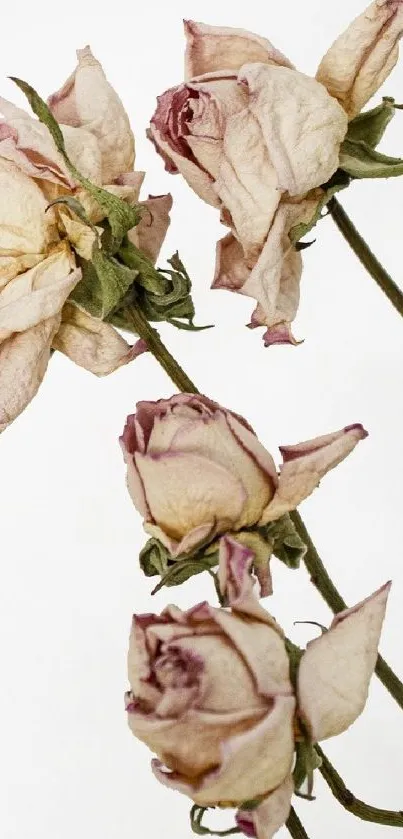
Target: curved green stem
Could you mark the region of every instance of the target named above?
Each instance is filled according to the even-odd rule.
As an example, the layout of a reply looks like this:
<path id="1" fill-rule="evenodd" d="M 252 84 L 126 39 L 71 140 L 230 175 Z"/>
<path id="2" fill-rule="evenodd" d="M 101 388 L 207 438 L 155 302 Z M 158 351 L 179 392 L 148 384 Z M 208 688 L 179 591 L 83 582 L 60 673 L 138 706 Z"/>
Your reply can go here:
<path id="1" fill-rule="evenodd" d="M 403 292 L 397 285 L 373 253 L 354 225 L 344 209 L 334 196 L 327 205 L 329 213 L 332 217 L 336 225 L 358 258 L 400 315 L 403 316 Z"/>
<path id="2" fill-rule="evenodd" d="M 136 332 L 146 343 L 150 351 L 180 391 L 187 393 L 198 393 L 197 388 L 165 346 L 160 337 L 158 332 L 149 322 L 141 310 L 133 305 L 130 310 L 130 317 Z"/>
<path id="3" fill-rule="evenodd" d="M 296 510 L 289 514 L 297 531 L 307 547 L 307 552 L 304 558 L 304 562 L 312 582 L 330 608 L 335 614 L 348 608 L 344 600 L 333 583 L 319 555 L 307 529 L 298 511 Z M 399 706 L 403 709 L 403 684 L 394 672 L 382 657 L 378 656 L 375 673 Z"/>
<path id="4" fill-rule="evenodd" d="M 377 808 L 367 804 L 354 796 L 352 792 L 347 788 L 343 780 L 332 765 L 320 747 L 316 744 L 315 749 L 321 759 L 322 763 L 319 769 L 326 783 L 329 787 L 333 795 L 346 810 L 362 820 L 394 827 L 403 827 L 403 811 L 391 811 Z"/>
<path id="5" fill-rule="evenodd" d="M 293 839 L 309 839 L 308 835 L 299 818 L 294 808 L 291 808 L 289 816 L 287 821 L 286 826 Z"/>

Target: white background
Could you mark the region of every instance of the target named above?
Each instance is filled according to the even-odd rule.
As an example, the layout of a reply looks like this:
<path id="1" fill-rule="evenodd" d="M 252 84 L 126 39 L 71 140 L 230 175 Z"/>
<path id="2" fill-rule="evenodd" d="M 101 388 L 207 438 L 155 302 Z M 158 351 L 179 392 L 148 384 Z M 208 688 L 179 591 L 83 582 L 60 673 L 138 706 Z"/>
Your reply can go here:
<path id="1" fill-rule="evenodd" d="M 189 335 L 164 326 L 160 332 L 201 390 L 247 417 L 276 458 L 278 444 L 296 442 L 361 420 L 371 434 L 303 506 L 303 514 L 332 577 L 349 603 L 357 602 L 389 578 L 394 581 L 381 650 L 403 676 L 401 636 L 403 591 L 401 511 L 403 323 L 358 263 L 329 218 L 319 224 L 316 245 L 306 252 L 301 305 L 294 333 L 306 341 L 302 346 L 264 349 L 259 332 L 245 329 L 253 302 L 224 291 L 210 292 L 216 238 L 222 235 L 216 211 L 202 204 L 179 178 L 167 175 L 144 134 L 158 93 L 182 79 L 183 46 L 182 17 L 246 28 L 268 37 L 304 71 L 311 74 L 328 45 L 362 7 L 360 0 L 261 3 L 257 0 L 176 0 L 139 3 L 78 0 L 56 5 L 47 0 L 9 4 L 2 25 L 0 60 L 1 94 L 22 104 L 7 74 L 28 79 L 44 96 L 57 89 L 75 66 L 75 49 L 89 42 L 128 109 L 137 138 L 137 169 L 147 169 L 146 191 L 156 194 L 171 190 L 175 201 L 164 257 L 178 248 L 193 278 L 198 323 L 216 323 L 215 330 Z M 127 495 L 118 437 L 137 400 L 169 396 L 174 389 L 155 361 L 147 355 L 106 379 L 98 380 L 60 356 L 54 357 L 37 399 L 0 439 L 1 499 L 0 679 L 0 834 L 3 839 L 116 839 L 189 837 L 188 800 L 159 786 L 149 770 L 149 752 L 128 734 L 123 706 L 127 640 L 132 611 L 160 610 L 170 597 L 183 606 L 213 595 L 209 580 L 199 577 L 179 590 L 162 591 L 150 605 L 150 583 L 138 572 L 137 557 L 144 540 L 140 520 Z M 379 806 L 402 809 L 403 717 L 380 684 L 374 679 L 366 712 L 348 733 L 325 746 L 350 787 L 359 796 Z M 340 198 L 380 258 L 399 282 L 402 276 L 402 180 L 357 184 Z M 331 617 L 302 570 L 294 573 L 274 563 L 275 596 L 267 605 L 299 643 L 316 630 L 292 625 L 297 618 L 328 622 Z M 296 807 L 312 839 L 336 839 L 342 834 L 355 839 L 392 834 L 393 829 L 359 822 L 337 805 L 318 778 L 316 803 L 296 802 Z M 399 111 L 381 147 L 393 154 L 403 154 L 403 114 Z M 403 100 L 403 62 L 385 85 L 384 93 Z M 229 825 L 229 812 L 219 822 Z"/>

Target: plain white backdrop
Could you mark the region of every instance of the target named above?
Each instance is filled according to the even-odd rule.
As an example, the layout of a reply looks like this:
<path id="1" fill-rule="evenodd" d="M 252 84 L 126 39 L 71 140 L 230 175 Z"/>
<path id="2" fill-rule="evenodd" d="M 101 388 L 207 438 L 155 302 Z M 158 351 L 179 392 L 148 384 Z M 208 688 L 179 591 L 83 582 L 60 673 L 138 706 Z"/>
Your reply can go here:
<path id="1" fill-rule="evenodd" d="M 172 224 L 162 257 L 168 257 L 177 247 L 193 279 L 198 322 L 216 324 L 208 333 L 189 334 L 164 326 L 160 333 L 202 391 L 246 416 L 276 459 L 278 444 L 295 442 L 362 421 L 371 434 L 303 506 L 302 512 L 331 576 L 351 605 L 392 577 L 394 583 L 382 641 L 383 654 L 403 677 L 402 630 L 403 584 L 401 506 L 402 466 L 402 373 L 403 323 L 342 240 L 329 217 L 316 230 L 317 243 L 306 252 L 301 305 L 294 333 L 306 342 L 299 347 L 263 347 L 259 332 L 245 329 L 254 303 L 224 291 L 210 291 L 216 239 L 222 234 L 215 210 L 202 204 L 179 178 L 167 175 L 144 134 L 158 93 L 182 80 L 183 50 L 182 18 L 246 28 L 268 37 L 304 71 L 313 74 L 320 57 L 337 34 L 362 8 L 361 0 L 262 3 L 258 0 L 176 0 L 139 3 L 74 0 L 58 6 L 48 0 L 7 4 L 0 55 L 1 94 L 22 105 L 22 97 L 6 77 L 13 74 L 29 80 L 44 96 L 58 88 L 75 66 L 75 49 L 89 42 L 129 111 L 137 141 L 136 168 L 147 170 L 145 192 L 174 194 Z M 1 582 L 0 597 L 0 834 L 3 839 L 161 839 L 189 839 L 188 800 L 159 786 L 149 770 L 149 751 L 130 736 L 123 711 L 127 641 L 132 612 L 159 610 L 171 599 L 184 606 L 214 595 L 209 578 L 199 577 L 179 589 L 164 590 L 150 603 L 151 582 L 141 576 L 136 557 L 145 540 L 140 520 L 128 497 L 118 437 L 137 400 L 170 396 L 174 387 L 148 354 L 106 379 L 98 380 L 57 354 L 35 401 L 0 439 Z M 325 748 L 355 794 L 378 806 L 403 810 L 403 716 L 381 685 L 374 678 L 366 712 L 348 732 Z M 398 282 L 402 280 L 403 179 L 358 183 L 340 197 L 367 240 Z M 304 643 L 316 630 L 292 626 L 295 619 L 329 622 L 330 614 L 303 571 L 290 572 L 273 561 L 275 594 L 267 606 L 297 642 Z M 394 829 L 360 822 L 341 809 L 318 777 L 314 804 L 296 800 L 296 808 L 312 839 L 337 839 L 342 833 L 352 839 L 391 835 Z M 381 148 L 392 154 L 403 154 L 403 113 L 398 111 Z M 403 101 L 403 58 L 382 92 Z M 230 825 L 230 813 L 217 814 L 215 824 Z"/>

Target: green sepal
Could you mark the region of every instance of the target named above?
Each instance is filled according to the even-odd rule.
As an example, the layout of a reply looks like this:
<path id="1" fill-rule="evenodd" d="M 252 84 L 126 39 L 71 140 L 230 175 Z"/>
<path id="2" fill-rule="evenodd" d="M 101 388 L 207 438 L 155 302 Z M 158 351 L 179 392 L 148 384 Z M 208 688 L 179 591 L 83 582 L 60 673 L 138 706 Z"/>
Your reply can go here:
<path id="1" fill-rule="evenodd" d="M 260 532 L 264 533 L 265 539 L 273 544 L 273 554 L 288 567 L 292 569 L 298 569 L 307 551 L 307 547 L 299 535 L 288 513 L 279 519 L 260 528 Z"/>
<path id="2" fill-rule="evenodd" d="M 173 559 L 166 547 L 157 539 L 153 537 L 147 541 L 139 556 L 140 566 L 146 576 L 152 577 L 158 575 L 162 578 L 152 592 L 153 595 L 163 587 L 175 586 L 184 583 L 191 577 L 205 571 L 209 571 L 219 563 L 219 553 L 217 545 L 213 543 L 206 547 L 200 547 L 188 556 L 182 556 L 177 559 Z"/>
<path id="3" fill-rule="evenodd" d="M 15 77 L 10 77 L 26 96 L 33 111 L 38 118 L 48 129 L 55 143 L 57 149 L 62 156 L 68 169 L 75 180 L 80 183 L 102 208 L 109 220 L 113 239 L 113 248 L 122 241 L 127 232 L 139 223 L 141 216 L 140 208 L 131 206 L 118 197 L 95 185 L 78 171 L 67 155 L 63 135 L 59 125 L 53 116 L 48 106 L 35 90 L 26 82 Z"/>
<path id="4" fill-rule="evenodd" d="M 372 148 L 376 148 L 381 140 L 388 125 L 395 115 L 395 100 L 391 97 L 384 97 L 381 104 L 370 110 L 362 112 L 349 123 L 347 135 L 346 139 L 356 142 L 362 141 Z"/>
<path id="5" fill-rule="evenodd" d="M 183 584 L 191 577 L 203 572 L 208 571 L 218 564 L 218 552 L 210 557 L 205 556 L 201 557 L 191 557 L 175 561 L 169 565 L 167 572 L 162 576 L 160 581 L 150 594 L 154 595 L 165 586 L 169 587 Z"/>
<path id="6" fill-rule="evenodd" d="M 388 156 L 376 151 L 370 145 L 363 141 L 354 141 L 347 139 L 343 143 L 340 150 L 340 167 L 351 177 L 356 179 L 371 178 L 382 178 L 397 177 L 403 175 L 403 159 Z"/>
<path id="7" fill-rule="evenodd" d="M 82 271 L 82 278 L 72 292 L 69 298 L 91 315 L 102 320 L 107 319 L 110 314 L 119 304 L 136 278 L 136 272 L 119 263 L 114 257 L 110 257 L 100 250 L 96 242 L 93 251 L 93 257 L 91 262 L 83 259 L 78 260 Z"/>

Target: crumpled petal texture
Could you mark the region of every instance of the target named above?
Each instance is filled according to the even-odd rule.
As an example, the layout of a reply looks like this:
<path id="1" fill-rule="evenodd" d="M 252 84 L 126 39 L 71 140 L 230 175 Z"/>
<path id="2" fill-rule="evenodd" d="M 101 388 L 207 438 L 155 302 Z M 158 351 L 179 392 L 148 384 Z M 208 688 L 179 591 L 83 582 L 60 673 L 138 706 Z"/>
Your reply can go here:
<path id="1" fill-rule="evenodd" d="M 288 817 L 293 789 L 292 771 L 295 747 L 295 714 L 304 720 L 314 741 L 340 733 L 362 712 L 366 699 L 369 681 L 375 666 L 378 645 L 390 584 L 385 586 L 365 601 L 335 618 L 329 631 L 309 645 L 302 657 L 295 689 L 290 679 L 290 666 L 284 636 L 274 619 L 253 599 L 250 552 L 226 536 L 222 541 L 219 575 L 220 585 L 224 586 L 229 608 L 212 608 L 206 601 L 184 612 L 175 606 L 168 606 L 160 616 L 149 614 L 134 617 L 129 647 L 128 668 L 130 690 L 126 696 L 126 707 L 130 729 L 158 756 L 152 762 L 153 771 L 161 783 L 186 795 L 200 806 L 239 806 L 236 823 L 247 836 L 263 839 L 273 836 Z M 140 428 L 130 430 L 144 444 L 151 431 L 143 425 L 143 435 Z M 243 809 L 242 804 L 263 797 L 256 810 Z"/>

